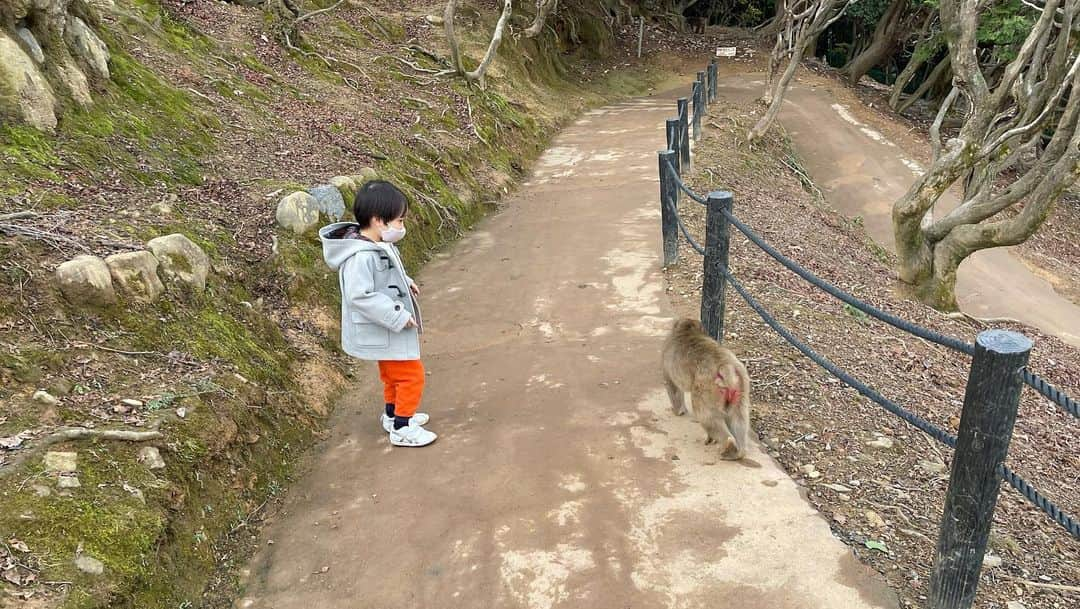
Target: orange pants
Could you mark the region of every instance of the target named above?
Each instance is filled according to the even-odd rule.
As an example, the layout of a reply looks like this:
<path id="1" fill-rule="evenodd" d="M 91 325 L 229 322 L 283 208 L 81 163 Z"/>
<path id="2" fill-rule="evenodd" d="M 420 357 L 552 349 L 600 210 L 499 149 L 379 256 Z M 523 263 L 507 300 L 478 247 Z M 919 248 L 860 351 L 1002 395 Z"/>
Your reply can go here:
<path id="1" fill-rule="evenodd" d="M 425 371 L 421 360 L 412 360 L 392 361 L 378 361 L 380 376 L 384 386 L 384 396 L 386 403 L 395 404 L 395 416 L 410 417 L 415 414 L 420 404 L 425 383 Z"/>

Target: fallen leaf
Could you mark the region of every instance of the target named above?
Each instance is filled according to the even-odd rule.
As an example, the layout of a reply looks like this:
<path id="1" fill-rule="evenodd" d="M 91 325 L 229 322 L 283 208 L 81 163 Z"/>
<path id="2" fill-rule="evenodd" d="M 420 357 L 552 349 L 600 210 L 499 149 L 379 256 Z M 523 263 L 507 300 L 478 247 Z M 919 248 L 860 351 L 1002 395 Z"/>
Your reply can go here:
<path id="1" fill-rule="evenodd" d="M 868 540 L 863 543 L 868 549 L 881 551 L 881 552 L 885 553 L 889 552 L 884 542 L 873 540 Z"/>

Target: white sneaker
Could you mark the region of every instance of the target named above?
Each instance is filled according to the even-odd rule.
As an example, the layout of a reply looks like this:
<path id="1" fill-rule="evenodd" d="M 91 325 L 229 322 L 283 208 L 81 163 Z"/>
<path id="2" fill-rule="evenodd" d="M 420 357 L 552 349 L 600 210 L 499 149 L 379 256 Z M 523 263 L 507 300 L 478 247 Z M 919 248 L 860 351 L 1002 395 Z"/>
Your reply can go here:
<path id="1" fill-rule="evenodd" d="M 390 433 L 393 431 L 394 421 L 394 417 L 389 417 L 384 412 L 381 417 L 382 426 L 385 432 Z M 430 417 L 425 413 L 416 413 L 410 418 L 410 422 L 416 422 L 417 425 L 424 425 L 428 423 Z"/>
<path id="2" fill-rule="evenodd" d="M 410 447 L 420 447 L 428 445 L 434 442 L 437 438 L 436 434 L 425 429 L 415 422 L 417 417 L 413 417 L 408 426 L 391 431 L 389 436 L 391 444 L 395 446 Z"/>

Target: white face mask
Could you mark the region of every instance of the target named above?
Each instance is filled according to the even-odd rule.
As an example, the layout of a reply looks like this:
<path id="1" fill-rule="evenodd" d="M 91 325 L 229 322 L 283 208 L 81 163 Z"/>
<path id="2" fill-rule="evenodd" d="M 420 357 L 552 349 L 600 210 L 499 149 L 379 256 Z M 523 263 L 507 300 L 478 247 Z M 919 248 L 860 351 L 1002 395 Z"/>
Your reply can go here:
<path id="1" fill-rule="evenodd" d="M 380 234 L 382 241 L 390 243 L 395 243 L 401 240 L 406 235 L 406 229 L 404 228 L 386 227 L 388 228 L 381 229 Z"/>

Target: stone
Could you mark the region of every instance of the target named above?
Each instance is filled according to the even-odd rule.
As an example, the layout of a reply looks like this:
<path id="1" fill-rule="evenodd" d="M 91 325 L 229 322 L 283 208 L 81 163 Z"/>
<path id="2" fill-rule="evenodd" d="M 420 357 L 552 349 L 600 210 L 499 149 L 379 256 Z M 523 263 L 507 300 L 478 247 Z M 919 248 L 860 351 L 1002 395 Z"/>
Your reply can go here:
<path id="1" fill-rule="evenodd" d="M 983 568 L 996 568 L 1002 566 L 1004 560 L 999 556 L 991 554 L 985 554 L 983 560 Z"/>
<path id="2" fill-rule="evenodd" d="M 315 198 L 306 192 L 297 191 L 283 198 L 279 202 L 276 212 L 276 220 L 283 227 L 290 230 L 299 235 L 314 229 L 319 223 L 319 205 Z"/>
<path id="3" fill-rule="evenodd" d="M 89 255 L 80 255 L 58 266 L 56 270 L 56 278 L 58 286 L 65 299 L 74 305 L 85 306 L 105 306 L 116 302 L 116 296 L 108 266 L 101 258 Z"/>
<path id="4" fill-rule="evenodd" d="M 72 52 L 86 62 L 96 73 L 101 79 L 108 79 L 110 75 L 108 66 L 109 56 L 108 47 L 82 19 L 74 16 L 68 16 L 65 32 L 65 39 Z"/>
<path id="5" fill-rule="evenodd" d="M 1006 609 L 1026 609 L 1026 605 L 1019 601 L 1009 601 L 1006 606 Z"/>
<path id="6" fill-rule="evenodd" d="M 25 51 L 21 45 L 0 29 L 0 110 L 10 109 L 16 111 L 19 119 L 40 130 L 51 131 L 55 129 L 57 124 L 56 110 L 57 100 L 50 85 L 32 57 Z"/>
<path id="7" fill-rule="evenodd" d="M 57 487 L 60 489 L 72 489 L 81 487 L 81 482 L 77 476 L 69 475 L 63 475 L 57 478 Z"/>
<path id="8" fill-rule="evenodd" d="M 875 439 L 867 443 L 867 445 L 873 448 L 881 449 L 885 450 L 893 448 L 894 442 L 892 439 L 885 436 L 880 436 Z"/>
<path id="9" fill-rule="evenodd" d="M 59 399 L 48 392 L 43 390 L 39 390 L 34 393 L 32 397 L 33 400 L 46 406 L 55 406 L 59 404 Z"/>
<path id="10" fill-rule="evenodd" d="M 134 300 L 149 303 L 156 301 L 166 291 L 158 275 L 159 260 L 149 251 L 138 251 L 111 255 L 105 259 L 115 286 L 123 293 Z"/>
<path id="11" fill-rule="evenodd" d="M 57 377 L 51 381 L 46 390 L 55 396 L 66 396 L 70 394 L 74 387 L 73 383 L 68 379 L 61 377 Z"/>
<path id="12" fill-rule="evenodd" d="M 336 176 L 330 180 L 330 184 L 337 188 L 342 197 L 347 210 L 351 212 L 355 199 L 355 195 L 359 185 L 352 177 L 342 176 Z"/>
<path id="13" fill-rule="evenodd" d="M 210 267 L 210 258 L 201 248 L 185 236 L 178 233 L 168 235 L 150 240 L 146 245 L 156 258 L 159 264 L 159 271 L 165 280 L 184 284 L 196 291 L 200 292 L 204 290 Z"/>
<path id="14" fill-rule="evenodd" d="M 46 497 L 51 496 L 52 490 L 47 486 L 39 484 L 31 485 L 31 488 L 34 492 L 36 496 L 41 497 Z"/>
<path id="15" fill-rule="evenodd" d="M 165 463 L 158 449 L 152 446 L 145 446 L 138 453 L 137 458 L 140 463 L 142 463 L 151 470 L 161 469 L 165 468 Z"/>
<path id="16" fill-rule="evenodd" d="M 876 528 L 883 528 L 886 524 L 884 520 L 880 515 L 875 512 L 871 510 L 867 510 L 864 514 L 864 516 L 870 525 Z"/>
<path id="17" fill-rule="evenodd" d="M 828 488 L 839 493 L 849 493 L 852 489 L 848 487 L 841 484 L 827 483 L 829 484 L 822 484 L 823 487 Z"/>
<path id="18" fill-rule="evenodd" d="M 58 473 L 72 473 L 76 471 L 77 465 L 77 458 L 78 456 L 76 452 L 70 452 L 50 451 L 45 453 L 44 460 L 46 471 Z"/>
<path id="19" fill-rule="evenodd" d="M 374 168 L 368 167 L 364 167 L 359 172 L 359 180 L 354 179 L 358 187 L 359 186 L 369 181 L 379 178 L 379 174 Z"/>
<path id="20" fill-rule="evenodd" d="M 99 560 L 87 555 L 79 553 L 76 557 L 74 563 L 79 570 L 90 575 L 100 575 L 104 573 L 104 564 Z"/>
<path id="21" fill-rule="evenodd" d="M 440 26 L 444 24 L 444 18 L 440 16 L 434 15 L 428 15 L 424 18 L 427 23 L 436 26 Z"/>
<path id="22" fill-rule="evenodd" d="M 927 461 L 919 461 L 918 465 L 919 469 L 928 474 L 933 475 L 939 475 L 944 473 L 947 469 L 945 464 L 937 461 Z"/>
<path id="23" fill-rule="evenodd" d="M 71 98 L 84 107 L 90 107 L 93 103 L 93 98 L 91 94 L 89 82 L 81 69 L 71 59 L 67 59 L 56 65 L 57 71 L 64 84 L 67 88 Z"/>
<path id="24" fill-rule="evenodd" d="M 142 401 L 134 399 L 122 399 L 120 404 L 133 408 L 139 408 L 143 407 L 144 403 Z"/>
<path id="25" fill-rule="evenodd" d="M 339 189 L 332 185 L 327 184 L 316 186 L 308 191 L 311 196 L 316 200 L 318 206 L 319 212 L 326 216 L 333 221 L 339 221 L 344 215 L 346 210 L 346 206 L 344 198 Z"/>
<path id="26" fill-rule="evenodd" d="M 27 28 L 18 26 L 15 30 L 15 34 L 23 44 L 24 48 L 35 62 L 41 64 L 45 62 L 45 55 L 43 50 L 31 31 Z"/>

